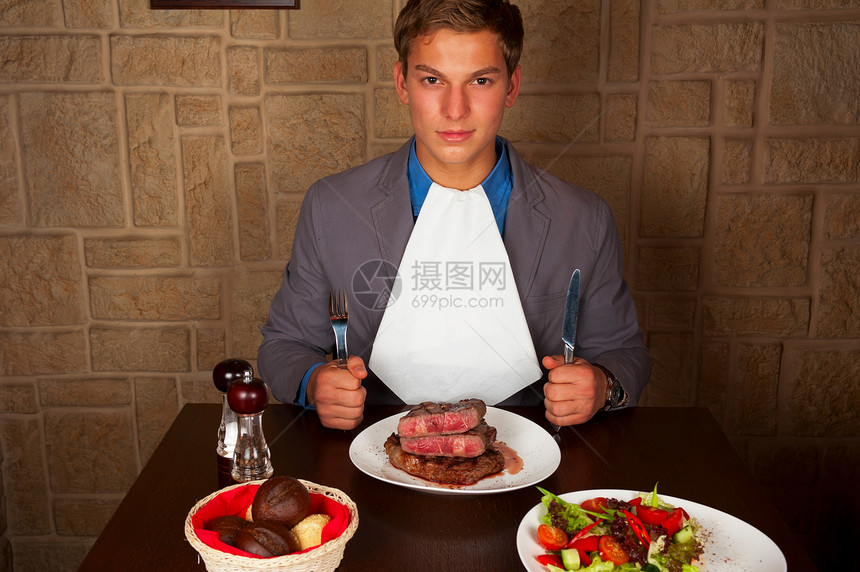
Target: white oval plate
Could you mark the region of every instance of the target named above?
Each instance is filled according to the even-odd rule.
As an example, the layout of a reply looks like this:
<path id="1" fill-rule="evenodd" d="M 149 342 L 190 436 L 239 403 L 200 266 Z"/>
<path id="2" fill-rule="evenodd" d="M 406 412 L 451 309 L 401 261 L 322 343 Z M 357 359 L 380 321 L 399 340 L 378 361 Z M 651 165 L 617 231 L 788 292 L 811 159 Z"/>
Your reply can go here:
<path id="1" fill-rule="evenodd" d="M 489 494 L 509 491 L 531 486 L 553 474 L 560 463 L 561 455 L 558 445 L 547 431 L 531 421 L 508 411 L 488 406 L 485 421 L 497 429 L 497 439 L 515 451 L 522 458 L 523 468 L 513 476 L 504 471 L 494 476 L 485 478 L 472 485 L 451 485 L 431 482 L 411 475 L 391 465 L 384 448 L 385 440 L 396 431 L 398 421 L 405 413 L 399 413 L 378 422 L 363 431 L 352 441 L 349 452 L 350 459 L 358 469 L 370 476 L 388 483 L 435 494 Z"/>
<path id="2" fill-rule="evenodd" d="M 696 564 L 701 572 L 786 572 L 787 564 L 784 556 L 776 544 L 758 529 L 735 517 L 704 505 L 670 496 L 659 494 L 660 498 L 676 507 L 683 507 L 690 516 L 696 519 L 703 529 L 705 551 Z M 536 557 L 546 551 L 537 543 L 537 529 L 547 509 L 542 503 L 538 504 L 523 517 L 518 529 L 516 539 L 518 552 L 525 568 L 531 572 L 546 572 L 546 568 L 537 562 Z M 557 495 L 564 500 L 578 504 L 593 497 L 603 497 L 627 500 L 637 497 L 638 491 L 606 489 L 580 491 Z"/>

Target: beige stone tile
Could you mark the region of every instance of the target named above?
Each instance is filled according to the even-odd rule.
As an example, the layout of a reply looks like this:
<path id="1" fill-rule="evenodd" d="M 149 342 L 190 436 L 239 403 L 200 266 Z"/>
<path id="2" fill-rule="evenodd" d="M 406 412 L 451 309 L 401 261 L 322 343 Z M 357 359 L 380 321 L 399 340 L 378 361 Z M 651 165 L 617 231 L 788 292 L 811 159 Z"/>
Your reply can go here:
<path id="1" fill-rule="evenodd" d="M 744 184 L 748 184 L 751 179 L 753 144 L 753 140 L 737 139 L 728 139 L 725 143 L 722 172 L 722 182 L 729 185 Z"/>
<path id="2" fill-rule="evenodd" d="M 680 247 L 640 247 L 636 278 L 636 286 L 638 290 L 650 291 L 691 292 L 697 290 L 699 275 L 699 250 L 695 247 Z"/>
<path id="3" fill-rule="evenodd" d="M 141 94 L 129 94 L 125 97 L 129 160 L 135 224 L 139 226 L 174 226 L 178 224 L 178 200 L 176 186 L 176 169 L 173 98 L 165 93 L 145 93 Z"/>
<path id="4" fill-rule="evenodd" d="M 98 536 L 102 531 L 121 501 L 115 499 L 85 498 L 55 498 L 53 504 L 53 513 L 58 535 L 63 536 Z"/>
<path id="5" fill-rule="evenodd" d="M 135 409 L 140 460 L 141 466 L 146 463 L 177 415 L 179 409 L 176 380 L 172 378 L 148 377 L 136 377 L 134 381 Z"/>
<path id="6" fill-rule="evenodd" d="M 181 29 L 189 27 L 223 27 L 228 12 L 224 10 L 151 9 L 149 0 L 118 0 L 120 23 L 123 28 L 176 28 Z"/>
<path id="7" fill-rule="evenodd" d="M 265 173 L 265 165 L 261 163 L 241 163 L 235 165 L 234 171 L 239 232 L 239 239 L 240 255 L 243 260 L 267 260 L 270 254 L 269 205 L 269 197 Z"/>
<path id="8" fill-rule="evenodd" d="M 828 239 L 853 239 L 860 238 L 860 193 L 852 192 L 829 194 L 826 199 L 824 226 L 824 237 Z"/>
<path id="9" fill-rule="evenodd" d="M 0 331 L 0 375 L 13 376 L 26 376 L 48 374 L 73 374 L 86 372 L 87 368 L 85 331 L 79 330 L 72 330 L 53 332 L 33 330 L 35 331 Z"/>
<path id="10" fill-rule="evenodd" d="M 733 400 L 732 404 L 734 433 L 740 435 L 775 435 L 777 428 L 777 404 L 780 364 L 782 349 L 780 344 L 759 344 L 747 343 L 738 345 L 732 392 Z"/>
<path id="11" fill-rule="evenodd" d="M 599 63 L 600 21 L 601 2 L 597 0 L 583 0 L 574 5 L 557 3 L 550 0 L 532 0 L 518 4 L 523 15 L 525 35 L 521 60 L 523 80 L 527 83 L 565 83 L 581 81 L 595 81 L 598 75 Z M 550 52 L 553 57 L 546 57 Z"/>
<path id="12" fill-rule="evenodd" d="M 116 100 L 112 93 L 100 92 L 54 93 L 46 92 L 33 92 L 20 95 L 23 143 L 27 151 L 24 165 L 30 203 L 30 218 L 36 226 L 118 227 L 125 223 L 121 182 Z"/>
<path id="13" fill-rule="evenodd" d="M 647 323 L 649 327 L 654 329 L 673 328 L 691 330 L 695 325 L 697 303 L 695 299 L 687 298 L 674 298 L 656 298 L 652 300 L 648 307 L 647 316 Z"/>
<path id="14" fill-rule="evenodd" d="M 44 443 L 38 418 L 31 416 L 0 417 L 0 440 L 2 440 L 4 477 L 7 515 L 9 526 L 8 532 L 14 535 L 47 535 L 51 533 L 47 479 L 43 456 Z"/>
<path id="15" fill-rule="evenodd" d="M 610 4 L 609 56 L 607 74 L 608 80 L 612 82 L 635 82 L 639 80 L 640 55 L 640 22 L 641 4 L 640 0 L 613 0 Z"/>
<path id="16" fill-rule="evenodd" d="M 176 267 L 181 263 L 181 247 L 177 238 L 151 239 L 105 239 L 93 238 L 84 240 L 84 255 L 88 267 L 95 268 L 143 268 Z"/>
<path id="17" fill-rule="evenodd" d="M 379 39 L 391 37 L 395 14 L 390 0 L 367 0 L 363 2 L 341 2 L 337 0 L 321 0 L 313 2 L 304 2 L 300 9 L 288 11 L 287 16 L 289 37 L 293 39 L 315 39 L 319 40 L 352 38 Z"/>
<path id="18" fill-rule="evenodd" d="M 231 94 L 244 95 L 256 95 L 260 93 L 262 80 L 259 59 L 259 49 L 251 46 L 230 46 L 227 51 L 228 89 Z M 236 10 L 232 13 L 245 11 Z"/>
<path id="19" fill-rule="evenodd" d="M 258 154 L 263 151 L 262 138 L 262 122 L 258 106 L 231 106 L 229 111 L 231 144 L 231 152 L 237 156 Z"/>
<path id="20" fill-rule="evenodd" d="M 230 32 L 232 37 L 240 39 L 275 39 L 280 37 L 280 10 L 266 9 L 236 9 L 230 11 Z"/>
<path id="21" fill-rule="evenodd" d="M 761 335 L 790 338 L 807 337 L 810 318 L 810 300 L 806 298 L 781 298 L 730 296 L 720 296 L 710 295 L 703 298 L 703 335 L 707 337 L 724 337 Z"/>
<path id="22" fill-rule="evenodd" d="M 818 336 L 832 338 L 860 338 L 860 264 L 860 247 L 845 247 L 843 248 L 828 248 L 821 253 L 821 278 L 816 329 Z"/>
<path id="23" fill-rule="evenodd" d="M 687 332 L 650 332 L 648 340 L 648 347 L 652 360 L 652 374 L 639 405 L 648 406 L 688 406 L 692 404 L 692 382 L 695 363 L 692 334 Z"/>
<path id="24" fill-rule="evenodd" d="M 226 333 L 223 329 L 215 328 L 199 328 L 197 331 L 197 369 L 206 371 L 210 370 L 220 361 L 225 358 L 226 342 Z"/>
<path id="25" fill-rule="evenodd" d="M 852 183 L 860 181 L 860 138 L 829 137 L 819 138 L 768 138 L 765 142 L 765 182 L 775 184 L 806 183 Z"/>
<path id="26" fill-rule="evenodd" d="M 827 124 L 860 125 L 860 74 L 855 73 L 860 65 L 860 27 L 856 22 L 835 21 L 831 22 L 816 22 L 778 23 L 775 27 L 773 74 L 769 99 L 769 121 L 774 124 L 803 125 Z"/>
<path id="27" fill-rule="evenodd" d="M 402 103 L 398 97 L 393 87 L 386 87 L 374 89 L 374 126 L 373 133 L 376 137 L 385 138 L 407 138 L 412 136 L 413 132 L 408 106 Z"/>
<path id="28" fill-rule="evenodd" d="M 756 84 L 754 80 L 725 80 L 724 84 L 725 88 L 724 111 L 724 123 L 729 126 L 746 127 L 752 127 L 755 116 L 755 94 Z"/>
<path id="29" fill-rule="evenodd" d="M 255 360 L 262 337 L 260 330 L 268 315 L 268 309 L 275 294 L 281 284 L 282 278 L 282 272 L 246 271 L 237 271 L 234 281 L 234 289 L 232 301 L 233 309 L 231 323 L 231 329 L 233 336 L 232 345 L 233 357 L 249 360 Z"/>
<path id="30" fill-rule="evenodd" d="M 182 144 L 186 215 L 188 226 L 190 261 L 193 266 L 214 266 L 234 263 L 233 220 L 231 203 L 232 181 L 228 169 L 227 152 L 223 138 L 219 136 L 186 136 L 181 139 Z"/>
<path id="31" fill-rule="evenodd" d="M 36 397 L 36 389 L 33 383 L 9 383 L 0 385 L 0 413 L 17 413 L 28 414 L 37 413 L 39 410 Z"/>
<path id="32" fill-rule="evenodd" d="M 92 367 L 94 371 L 169 371 L 182 372 L 190 370 L 190 334 L 185 327 L 167 327 L 144 327 L 122 328 L 95 327 L 90 330 L 90 345 L 92 349 Z"/>
<path id="33" fill-rule="evenodd" d="M 717 201 L 717 225 L 714 245 L 715 279 L 717 284 L 724 286 L 798 286 L 806 283 L 812 219 L 813 196 L 809 194 L 738 194 L 722 194 Z"/>
<path id="34" fill-rule="evenodd" d="M 728 343 L 702 343 L 700 351 L 700 359 L 697 384 L 696 405 L 707 407 L 725 432 L 727 428 L 728 397 L 728 389 L 730 376 L 729 367 L 730 347 Z"/>
<path id="35" fill-rule="evenodd" d="M 264 113 L 267 117 L 268 158 L 271 163 L 270 179 L 274 193 L 303 193 L 313 182 L 322 177 L 361 164 L 365 159 L 365 107 L 363 95 L 346 93 L 298 94 L 294 95 L 274 93 L 264 98 Z"/>
<path id="36" fill-rule="evenodd" d="M 113 23 L 113 17 L 112 4 L 111 0 L 62 0 L 64 20 L 67 27 L 72 28 L 109 28 Z"/>
<path id="37" fill-rule="evenodd" d="M 860 402 L 860 352 L 857 347 L 830 348 L 820 343 L 815 345 L 787 346 L 784 390 L 786 394 L 785 433 L 792 436 L 844 438 L 855 437 L 860 433 L 860 417 L 857 413 Z"/>
<path id="38" fill-rule="evenodd" d="M 90 379 L 82 378 L 80 379 L 39 379 L 39 403 L 44 407 L 102 407 L 114 405 L 131 405 L 131 387 L 127 378 L 94 378 Z"/>
<path id="39" fill-rule="evenodd" d="M 224 125 L 221 96 L 215 95 L 178 94 L 176 98 L 176 124 L 185 127 L 198 127 Z"/>
<path id="40" fill-rule="evenodd" d="M 78 378 L 74 379 L 39 379 L 38 384 L 39 403 L 44 407 L 81 407 L 92 406 L 97 407 L 131 405 L 131 389 L 129 380 L 125 378 Z"/>
<path id="41" fill-rule="evenodd" d="M 10 122 L 12 115 L 12 111 L 10 107 L 10 96 L 0 96 L 0 224 L 23 224 L 24 212 L 19 186 L 20 179 L 18 175 L 18 160 L 16 150 L 13 127 Z"/>
<path id="42" fill-rule="evenodd" d="M 84 293 L 80 270 L 81 264 L 75 237 L 71 235 L 52 236 L 48 235 L 28 236 L 0 236 L 0 260 L 4 261 L 5 270 L 0 281 L 0 326 L 35 326 L 83 324 L 86 319 Z"/>
<path id="43" fill-rule="evenodd" d="M 501 135 L 515 142 L 532 141 L 536 142 L 581 143 L 597 142 L 599 135 L 601 107 L 599 94 L 555 94 L 539 95 L 521 94 L 513 108 L 507 109 L 500 131 Z M 547 118 L 562 118 L 562 120 L 547 121 Z"/>
<path id="44" fill-rule="evenodd" d="M 58 25 L 62 23 L 62 7 L 54 0 L 29 0 L 25 2 L 4 2 L 0 7 L 0 21 L 5 26 L 45 26 Z"/>
<path id="45" fill-rule="evenodd" d="M 659 127 L 688 126 L 708 126 L 710 119 L 711 95 L 711 82 L 700 80 L 685 80 L 681 81 L 653 81 L 649 83 L 649 90 L 646 117 L 646 121 L 650 126 Z"/>
<path id="46" fill-rule="evenodd" d="M 30 35 L 26 36 L 8 35 L 0 35 L 0 53 L 7 55 L 0 70 L 0 82 L 11 83 L 20 81 L 33 82 L 61 82 L 100 83 L 104 78 L 100 64 L 102 56 L 102 46 L 99 37 L 88 35 L 73 36 L 53 35 Z M 0 12 L 0 21 L 7 22 Z"/>
<path id="47" fill-rule="evenodd" d="M 117 277 L 100 276 L 89 279 L 90 309 L 93 317 L 97 319 L 113 320 L 162 321 L 220 319 L 221 285 L 217 277 L 205 278 L 162 276 L 127 276 Z"/>
<path id="48" fill-rule="evenodd" d="M 94 542 L 96 538 L 70 538 L 61 540 L 55 539 L 28 538 L 24 537 L 13 540 L 13 546 L 15 569 L 24 572 L 30 571 L 47 572 L 65 572 L 77 568 Z"/>
<path id="49" fill-rule="evenodd" d="M 657 0 L 657 11 L 662 14 L 667 14 L 683 12 L 698 11 L 737 10 L 746 10 L 763 8 L 764 4 L 764 0 Z"/>
<path id="50" fill-rule="evenodd" d="M 111 76 L 117 85 L 133 85 L 219 87 L 221 82 L 220 39 L 213 36 L 160 36 L 113 35 L 110 40 L 111 46 Z"/>
<path id="51" fill-rule="evenodd" d="M 605 140 L 610 141 L 633 141 L 636 136 L 636 127 L 638 115 L 637 105 L 638 97 L 634 94 L 608 94 L 605 103 L 606 109 L 604 121 Z"/>
<path id="52" fill-rule="evenodd" d="M 48 465 L 52 492 L 59 493 L 125 492 L 137 476 L 138 466 L 133 445 L 132 415 L 128 409 L 89 411 L 77 411 L 69 409 L 50 409 L 45 411 L 45 436 Z"/>
<path id="53" fill-rule="evenodd" d="M 743 22 L 737 23 L 693 24 L 658 26 L 654 29 L 653 48 L 651 55 L 651 63 L 652 71 L 657 74 L 731 72 L 758 71 L 761 65 L 761 57 L 763 52 L 764 32 L 761 22 Z"/>
<path id="54" fill-rule="evenodd" d="M 647 137 L 645 144 L 645 169 L 642 194 L 641 234 L 647 237 L 693 238 L 703 236 L 705 208 L 707 202 L 710 142 L 706 137 L 679 137 Z"/>
<path id="55" fill-rule="evenodd" d="M 266 83 L 270 85 L 332 83 L 364 83 L 368 82 L 367 52 L 364 48 L 329 47 L 300 49 L 292 48 L 271 48 L 264 51 L 266 76 Z"/>

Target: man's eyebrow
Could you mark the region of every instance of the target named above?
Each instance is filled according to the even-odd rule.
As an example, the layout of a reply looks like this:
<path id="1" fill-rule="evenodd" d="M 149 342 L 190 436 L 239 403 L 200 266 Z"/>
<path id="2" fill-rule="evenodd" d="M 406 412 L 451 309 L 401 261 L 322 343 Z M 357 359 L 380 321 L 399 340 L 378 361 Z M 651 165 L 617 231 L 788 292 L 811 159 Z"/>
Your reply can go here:
<path id="1" fill-rule="evenodd" d="M 501 69 L 495 66 L 489 66 L 472 72 L 469 77 L 472 79 L 492 75 L 496 75 L 502 73 Z M 422 64 L 418 64 L 414 67 L 416 71 L 424 72 L 436 77 L 444 78 L 445 74 L 429 66 Z"/>

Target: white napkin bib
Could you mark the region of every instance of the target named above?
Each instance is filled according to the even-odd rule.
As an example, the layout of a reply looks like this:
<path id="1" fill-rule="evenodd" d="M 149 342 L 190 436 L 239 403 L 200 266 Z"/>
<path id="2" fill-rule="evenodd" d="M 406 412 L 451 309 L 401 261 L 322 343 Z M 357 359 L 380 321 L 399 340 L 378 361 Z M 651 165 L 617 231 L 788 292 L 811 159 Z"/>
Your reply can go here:
<path id="1" fill-rule="evenodd" d="M 392 391 L 408 405 L 426 401 L 454 401 L 476 397 L 493 406 L 540 378 L 541 373 L 505 248 L 485 192 L 481 186 L 465 191 L 445 188 L 434 183 L 430 189 L 405 250 L 398 272 L 402 285 L 401 293 L 385 310 L 368 365 Z"/>

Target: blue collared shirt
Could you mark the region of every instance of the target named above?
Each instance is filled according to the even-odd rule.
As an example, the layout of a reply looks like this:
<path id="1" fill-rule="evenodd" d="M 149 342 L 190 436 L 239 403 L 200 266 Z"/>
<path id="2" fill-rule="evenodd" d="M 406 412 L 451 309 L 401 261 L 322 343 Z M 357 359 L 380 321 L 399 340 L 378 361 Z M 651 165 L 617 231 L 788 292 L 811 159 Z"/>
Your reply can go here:
<path id="1" fill-rule="evenodd" d="M 504 236 L 504 230 L 509 199 L 512 191 L 512 171 L 507 153 L 506 146 L 498 136 L 495 141 L 495 148 L 498 159 L 492 171 L 481 184 L 490 203 L 501 236 Z M 417 158 L 414 140 L 410 152 L 408 164 L 408 171 L 409 189 L 414 219 L 418 217 L 433 181 L 429 177 Z M 313 408 L 307 401 L 307 386 L 310 376 L 315 369 L 323 364 L 319 363 L 310 367 L 306 372 L 301 382 L 297 402 L 304 407 Z"/>
<path id="2" fill-rule="evenodd" d="M 501 235 L 504 236 L 504 229 L 508 204 L 512 189 L 512 172 L 505 145 L 501 139 L 497 137 L 495 143 L 496 152 L 498 159 L 492 171 L 481 184 L 488 198 Z M 414 140 L 410 152 L 408 166 L 409 189 L 413 212 L 413 216 L 417 218 L 433 182 L 422 167 L 417 157 Z"/>

